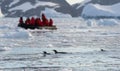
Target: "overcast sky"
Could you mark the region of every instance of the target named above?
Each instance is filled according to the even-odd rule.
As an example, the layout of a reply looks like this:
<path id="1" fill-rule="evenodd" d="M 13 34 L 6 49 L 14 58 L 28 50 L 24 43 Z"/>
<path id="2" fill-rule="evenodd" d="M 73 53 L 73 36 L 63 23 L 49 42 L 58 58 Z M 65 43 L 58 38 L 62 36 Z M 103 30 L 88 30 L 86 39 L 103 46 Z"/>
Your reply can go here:
<path id="1" fill-rule="evenodd" d="M 79 3 L 84 0 L 67 0 L 65 1 L 69 2 L 69 4 Z"/>

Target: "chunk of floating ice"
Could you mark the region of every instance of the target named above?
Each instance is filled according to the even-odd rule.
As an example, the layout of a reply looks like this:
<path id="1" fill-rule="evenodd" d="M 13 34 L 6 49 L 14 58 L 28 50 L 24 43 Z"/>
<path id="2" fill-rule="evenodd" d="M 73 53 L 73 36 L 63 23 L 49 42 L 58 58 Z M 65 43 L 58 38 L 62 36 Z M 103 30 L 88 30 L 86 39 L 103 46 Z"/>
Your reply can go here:
<path id="1" fill-rule="evenodd" d="M 52 44 L 48 44 L 47 47 L 53 47 L 53 45 Z"/>
<path id="2" fill-rule="evenodd" d="M 10 32 L 4 35 L 3 38 L 11 38 L 18 39 L 25 38 L 23 39 L 28 38 L 32 36 L 29 32 L 25 31 L 13 31 L 15 32 Z"/>

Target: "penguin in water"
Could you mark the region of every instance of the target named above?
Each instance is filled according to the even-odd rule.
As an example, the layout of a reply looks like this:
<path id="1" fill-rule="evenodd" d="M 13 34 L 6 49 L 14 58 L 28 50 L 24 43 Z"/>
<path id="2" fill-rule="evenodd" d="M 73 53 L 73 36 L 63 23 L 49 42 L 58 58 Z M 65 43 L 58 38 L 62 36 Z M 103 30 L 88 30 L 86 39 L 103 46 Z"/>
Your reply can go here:
<path id="1" fill-rule="evenodd" d="M 45 57 L 46 55 L 50 55 L 52 54 L 45 52 L 47 51 L 43 51 L 43 56 Z"/>
<path id="2" fill-rule="evenodd" d="M 106 50 L 102 49 L 100 50 L 103 52 Z"/>
<path id="3" fill-rule="evenodd" d="M 67 52 L 58 52 L 57 50 L 53 50 L 55 54 L 67 54 Z"/>

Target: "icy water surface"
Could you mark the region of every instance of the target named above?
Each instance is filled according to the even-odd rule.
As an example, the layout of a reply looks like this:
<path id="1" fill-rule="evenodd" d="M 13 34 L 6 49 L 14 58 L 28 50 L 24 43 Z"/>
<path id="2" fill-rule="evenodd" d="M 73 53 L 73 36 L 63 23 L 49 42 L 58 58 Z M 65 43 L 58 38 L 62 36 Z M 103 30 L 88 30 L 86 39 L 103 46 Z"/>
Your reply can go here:
<path id="1" fill-rule="evenodd" d="M 120 28 L 119 20 L 112 19 L 100 20 L 96 20 L 92 19 L 90 20 L 86 20 L 79 18 L 54 18 L 55 24 L 59 28 L 56 30 L 44 30 L 46 29 L 40 30 L 25 30 L 17 27 L 17 22 L 18 18 L 1 18 L 0 21 L 0 71 L 120 71 Z M 54 49 L 59 51 L 60 52 L 67 52 L 67 54 L 55 54 L 53 51 Z M 47 52 L 52 54 L 50 55 L 43 56 L 43 51 L 47 51 Z M 106 51 L 100 51 L 100 49 L 104 49 Z"/>

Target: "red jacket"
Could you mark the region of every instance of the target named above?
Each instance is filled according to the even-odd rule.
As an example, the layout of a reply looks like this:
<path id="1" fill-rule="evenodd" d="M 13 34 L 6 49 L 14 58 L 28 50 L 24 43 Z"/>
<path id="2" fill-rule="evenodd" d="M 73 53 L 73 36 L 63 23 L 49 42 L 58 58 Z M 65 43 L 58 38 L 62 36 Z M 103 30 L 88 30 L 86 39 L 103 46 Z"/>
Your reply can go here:
<path id="1" fill-rule="evenodd" d="M 47 18 L 44 23 L 45 26 L 49 26 L 49 22 Z"/>
<path id="2" fill-rule="evenodd" d="M 25 24 L 30 25 L 30 19 L 28 17 L 25 22 Z"/>
<path id="3" fill-rule="evenodd" d="M 19 22 L 21 24 L 25 23 L 23 22 L 23 18 L 21 17 L 20 17 Z"/>
<path id="4" fill-rule="evenodd" d="M 36 26 L 40 25 L 38 23 L 38 18 L 36 18 L 35 21 L 35 26 Z"/>
<path id="5" fill-rule="evenodd" d="M 45 21 L 46 19 L 46 18 L 45 14 L 42 14 L 42 21 Z"/>
<path id="6" fill-rule="evenodd" d="M 39 26 L 42 26 L 40 27 L 44 26 L 40 18 L 39 17 L 38 22 Z"/>
<path id="7" fill-rule="evenodd" d="M 53 20 L 51 18 L 49 21 L 49 26 L 53 26 Z"/>
<path id="8" fill-rule="evenodd" d="M 35 20 L 33 16 L 30 21 L 31 26 L 32 25 L 35 25 Z"/>
<path id="9" fill-rule="evenodd" d="M 43 26 L 43 24 L 40 18 L 37 18 L 36 21 L 36 26 Z"/>
<path id="10" fill-rule="evenodd" d="M 47 26 L 46 22 L 47 24 L 47 19 L 45 15 L 46 14 L 42 14 L 42 22 L 44 26 Z"/>

